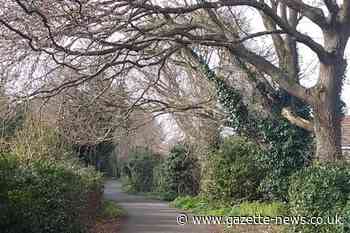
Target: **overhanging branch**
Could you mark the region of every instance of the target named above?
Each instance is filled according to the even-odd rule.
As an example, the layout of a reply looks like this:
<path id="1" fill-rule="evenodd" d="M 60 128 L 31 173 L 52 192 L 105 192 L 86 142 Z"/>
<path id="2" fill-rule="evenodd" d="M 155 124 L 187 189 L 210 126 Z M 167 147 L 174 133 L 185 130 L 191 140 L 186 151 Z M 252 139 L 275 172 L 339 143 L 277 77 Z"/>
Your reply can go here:
<path id="1" fill-rule="evenodd" d="M 295 38 L 299 42 L 305 45 L 315 52 L 319 58 L 323 62 L 327 64 L 331 56 L 323 47 L 323 46 L 315 41 L 310 37 L 297 31 L 297 30 L 290 26 L 288 22 L 287 22 L 279 16 L 277 14 L 270 6 L 262 1 L 250 0 L 220 0 L 215 2 L 204 2 L 184 7 L 164 7 L 153 5 L 141 3 L 130 3 L 133 7 L 147 10 L 151 13 L 158 14 L 184 14 L 193 12 L 202 9 L 218 9 L 223 7 L 242 6 L 249 6 L 254 8 L 262 12 L 269 17 L 284 31 Z M 327 20 L 323 17 L 323 13 L 319 12 L 315 9 L 310 6 L 303 8 L 299 5 L 299 10 L 303 10 L 305 14 L 305 12 L 314 12 L 314 20 L 318 19 L 320 20 L 319 24 L 326 24 L 325 20 Z"/>
<path id="2" fill-rule="evenodd" d="M 234 55 L 239 57 L 251 64 L 271 77 L 275 82 L 279 84 L 280 87 L 292 95 L 297 97 L 303 100 L 308 103 L 310 103 L 312 98 L 309 93 L 308 89 L 302 86 L 297 83 L 284 72 L 263 57 L 256 54 L 248 50 L 242 46 L 237 47 L 233 47 L 228 48 L 230 52 Z"/>

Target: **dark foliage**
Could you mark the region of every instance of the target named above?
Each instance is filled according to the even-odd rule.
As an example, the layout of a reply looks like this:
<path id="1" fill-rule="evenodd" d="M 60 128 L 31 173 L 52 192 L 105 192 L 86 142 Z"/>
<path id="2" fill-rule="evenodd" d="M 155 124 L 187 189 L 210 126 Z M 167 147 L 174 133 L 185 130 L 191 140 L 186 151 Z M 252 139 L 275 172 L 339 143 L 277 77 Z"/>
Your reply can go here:
<path id="1" fill-rule="evenodd" d="M 0 155 L 0 228 L 2 233 L 69 233 L 73 232 L 77 233 L 86 231 L 87 223 L 82 217 L 89 206 L 89 192 L 96 192 L 100 193 L 102 188 L 101 177 L 91 170 L 82 168 L 78 165 L 74 165 L 70 163 L 55 164 L 44 161 L 38 161 L 28 165 L 24 165 L 19 163 L 15 156 L 7 155 Z"/>
<path id="2" fill-rule="evenodd" d="M 171 150 L 169 155 L 162 164 L 156 167 L 155 171 L 157 175 L 155 177 L 155 190 L 162 193 L 166 193 L 168 198 L 166 199 L 173 199 L 180 195 L 194 195 L 198 194 L 199 190 L 199 168 L 196 160 L 189 147 L 184 145 L 175 145 Z"/>

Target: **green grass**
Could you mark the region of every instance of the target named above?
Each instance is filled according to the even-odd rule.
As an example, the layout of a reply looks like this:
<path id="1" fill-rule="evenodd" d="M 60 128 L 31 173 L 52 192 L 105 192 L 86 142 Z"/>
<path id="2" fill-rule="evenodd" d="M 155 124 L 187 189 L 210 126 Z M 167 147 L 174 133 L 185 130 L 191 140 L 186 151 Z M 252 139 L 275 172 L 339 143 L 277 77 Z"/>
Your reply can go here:
<path id="1" fill-rule="evenodd" d="M 168 192 L 159 192 L 155 191 L 147 192 L 141 192 L 135 191 L 134 187 L 130 184 L 130 182 L 127 178 L 123 177 L 120 180 L 122 184 L 122 191 L 127 192 L 125 193 L 136 195 L 143 196 L 147 198 L 158 200 L 167 201 L 172 201 L 178 196 L 174 193 Z"/>
<path id="2" fill-rule="evenodd" d="M 194 197 L 186 196 L 176 198 L 171 204 L 171 206 L 177 208 L 189 211 L 196 214 L 206 215 L 213 216 L 258 216 L 258 215 L 262 216 L 271 217 L 282 216 L 287 214 L 287 209 L 284 203 L 276 202 L 268 202 L 270 203 L 262 202 L 244 202 L 239 205 L 233 206 L 226 205 L 222 203 L 215 203 L 203 197 L 199 196 Z"/>
<path id="3" fill-rule="evenodd" d="M 137 195 L 141 195 L 146 197 L 149 198 L 157 200 L 168 201 L 172 201 L 177 197 L 173 194 L 164 192 L 149 192 L 145 193 L 136 193 Z"/>
<path id="4" fill-rule="evenodd" d="M 100 217 L 105 219 L 116 218 L 122 217 L 126 215 L 126 211 L 115 202 L 113 201 L 107 200 L 103 200 L 101 208 Z"/>
<path id="5" fill-rule="evenodd" d="M 243 216 L 259 216 L 257 215 L 268 217 L 286 216 L 287 214 L 287 209 L 285 205 L 283 203 L 277 202 L 263 203 L 265 202 L 244 202 L 240 204 L 240 215 Z"/>
<path id="6" fill-rule="evenodd" d="M 226 206 L 222 204 L 212 202 L 205 198 L 200 196 L 193 197 L 189 196 L 184 196 L 186 197 L 179 197 L 174 200 L 171 204 L 171 206 L 177 208 L 189 211 L 198 214 L 214 216 L 224 216 L 222 215 L 231 216 L 238 215 L 238 207 L 236 206 L 230 207 L 232 206 Z"/>

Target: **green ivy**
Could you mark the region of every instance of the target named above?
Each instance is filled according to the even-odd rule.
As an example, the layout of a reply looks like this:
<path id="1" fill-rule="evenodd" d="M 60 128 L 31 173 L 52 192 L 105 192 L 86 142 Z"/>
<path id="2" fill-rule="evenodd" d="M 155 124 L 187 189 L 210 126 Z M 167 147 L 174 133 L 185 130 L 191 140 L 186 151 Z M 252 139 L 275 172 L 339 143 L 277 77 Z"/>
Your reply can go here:
<path id="1" fill-rule="evenodd" d="M 265 198 L 286 201 L 288 186 L 289 186 L 288 177 L 297 171 L 309 164 L 312 157 L 313 138 L 310 133 L 290 123 L 280 115 L 282 107 L 294 105 L 295 113 L 303 117 L 308 118 L 310 114 L 310 107 L 291 96 L 283 90 L 277 91 L 273 95 L 277 101 L 273 108 L 272 117 L 268 118 L 262 118 L 252 112 L 250 112 L 242 100 L 242 95 L 235 89 L 227 84 L 222 77 L 217 76 L 205 61 L 193 51 L 193 55 L 198 58 L 201 64 L 201 68 L 206 77 L 215 84 L 219 103 L 222 105 L 229 114 L 228 126 L 232 128 L 240 135 L 246 136 L 268 147 L 268 152 L 260 158 L 267 171 L 265 179 L 261 184 L 260 190 L 264 193 Z M 256 80 L 255 74 L 243 63 L 240 64 L 247 73 L 250 79 Z"/>

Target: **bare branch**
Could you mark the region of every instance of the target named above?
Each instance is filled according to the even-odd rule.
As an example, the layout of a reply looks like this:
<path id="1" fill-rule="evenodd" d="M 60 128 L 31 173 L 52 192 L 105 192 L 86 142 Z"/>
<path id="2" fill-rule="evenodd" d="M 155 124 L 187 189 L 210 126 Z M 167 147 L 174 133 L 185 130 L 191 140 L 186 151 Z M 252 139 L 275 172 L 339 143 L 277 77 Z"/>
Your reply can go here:
<path id="1" fill-rule="evenodd" d="M 289 7 L 294 10 L 298 12 L 309 19 L 320 27 L 325 28 L 329 26 L 322 10 L 322 9 L 308 5 L 301 0 L 283 0 L 284 3 Z"/>
<path id="2" fill-rule="evenodd" d="M 233 47 L 229 48 L 230 52 L 235 55 L 243 59 L 254 66 L 258 69 L 264 72 L 270 76 L 276 83 L 278 83 L 281 88 L 285 90 L 292 95 L 297 97 L 303 100 L 308 103 L 311 103 L 311 96 L 308 89 L 302 86 L 297 83 L 283 71 L 264 58 L 248 50 L 241 46 L 237 47 Z"/>
<path id="3" fill-rule="evenodd" d="M 283 117 L 284 117 L 288 120 L 293 124 L 306 130 L 310 132 L 314 132 L 314 126 L 313 122 L 306 120 L 303 118 L 294 114 L 290 109 L 291 108 L 283 108 L 281 113 Z"/>
<path id="4" fill-rule="evenodd" d="M 336 14 L 338 13 L 340 9 L 338 4 L 337 4 L 336 0 L 323 0 L 328 9 L 332 14 Z"/>
<path id="5" fill-rule="evenodd" d="M 318 43 L 308 36 L 299 32 L 291 26 L 280 17 L 276 13 L 270 6 L 263 2 L 259 2 L 254 0 L 221 0 L 216 2 L 207 2 L 196 4 L 186 7 L 164 7 L 147 4 L 135 3 L 130 3 L 135 7 L 149 10 L 156 14 L 162 13 L 163 14 L 179 14 L 190 13 L 196 11 L 200 9 L 218 9 L 225 6 L 229 7 L 234 6 L 249 6 L 261 11 L 266 15 L 270 17 L 279 27 L 287 33 L 296 38 L 297 41 L 304 44 L 314 51 L 322 62 L 327 63 L 332 59 L 331 55 Z M 301 4 L 297 4 L 298 7 L 292 7 L 288 5 L 290 7 L 297 10 L 301 10 L 315 20 L 316 18 L 320 20 L 319 24 L 323 24 L 325 20 L 323 13 L 323 11 L 321 16 L 315 7 L 315 9 L 310 6 Z M 284 0 L 291 5 L 292 0 Z M 312 17 L 310 12 L 315 13 Z"/>
<path id="6" fill-rule="evenodd" d="M 271 31 L 264 31 L 251 34 L 239 40 L 238 43 L 242 43 L 248 40 L 263 36 L 268 35 L 273 35 L 280 34 L 278 35 L 285 34 L 286 34 L 286 32 L 281 30 L 275 30 Z"/>

